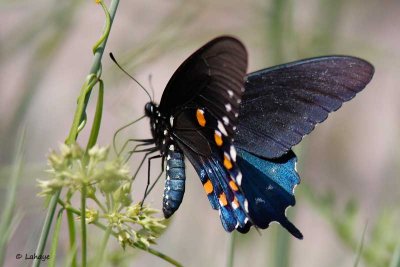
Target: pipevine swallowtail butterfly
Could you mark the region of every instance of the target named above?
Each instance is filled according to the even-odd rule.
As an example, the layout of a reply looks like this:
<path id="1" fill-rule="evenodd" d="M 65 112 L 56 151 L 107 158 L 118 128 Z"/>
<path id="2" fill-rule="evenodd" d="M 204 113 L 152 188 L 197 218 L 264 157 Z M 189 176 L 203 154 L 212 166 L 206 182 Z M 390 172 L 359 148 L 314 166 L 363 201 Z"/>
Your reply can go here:
<path id="1" fill-rule="evenodd" d="M 349 56 L 326 56 L 302 60 L 265 69 L 247 74 L 247 53 L 243 44 L 233 37 L 223 36 L 210 41 L 190 56 L 175 72 L 165 88 L 159 106 L 152 101 L 145 105 L 145 113 L 150 119 L 152 138 L 147 140 L 146 144 L 155 146 L 147 150 L 148 154 L 158 152 L 163 161 L 166 160 L 166 177 L 163 200 L 163 213 L 166 218 L 170 217 L 178 208 L 183 198 L 185 186 L 185 157 L 191 162 L 199 177 L 213 209 L 219 210 L 220 219 L 225 230 L 229 232 L 236 230 L 243 233 L 247 233 L 252 225 L 265 230 L 273 220 L 278 222 L 294 236 L 301 239 L 303 234 L 286 218 L 285 211 L 287 207 L 295 205 L 294 188 L 301 181 L 295 169 L 297 159 L 291 148 L 314 129 L 315 125 L 325 120 L 330 112 L 336 111 L 345 102 L 350 100 L 368 84 L 374 73 L 374 67 L 364 60 Z"/>

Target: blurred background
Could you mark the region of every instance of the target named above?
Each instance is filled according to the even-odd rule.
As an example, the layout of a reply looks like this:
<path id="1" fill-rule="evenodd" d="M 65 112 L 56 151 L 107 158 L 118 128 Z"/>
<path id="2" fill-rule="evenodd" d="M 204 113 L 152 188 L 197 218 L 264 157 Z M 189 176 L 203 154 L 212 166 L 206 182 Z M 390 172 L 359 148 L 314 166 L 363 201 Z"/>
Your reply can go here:
<path id="1" fill-rule="evenodd" d="M 228 257 L 234 257 L 234 266 L 351 266 L 398 267 L 400 260 L 400 193 L 400 104 L 399 76 L 400 70 L 400 1 L 392 0 L 345 0 L 195 1 L 134 1 L 120 2 L 103 61 L 103 77 L 105 84 L 105 100 L 99 144 L 110 145 L 115 130 L 143 114 L 144 106 L 148 99 L 144 92 L 112 63 L 107 54 L 112 51 L 123 66 L 148 88 L 151 74 L 156 100 L 160 99 L 165 85 L 180 63 L 204 43 L 221 34 L 235 35 L 246 45 L 249 53 L 249 72 L 277 64 L 314 56 L 337 54 L 353 55 L 370 61 L 375 67 L 375 76 L 367 88 L 316 128 L 295 150 L 298 154 L 301 183 L 296 189 L 297 207 L 289 209 L 292 220 L 305 236 L 303 241 L 296 240 L 276 223 L 260 234 L 253 230 L 247 235 L 235 235 L 235 240 L 223 230 L 217 212 L 211 209 L 200 182 L 192 167 L 187 164 L 187 181 L 184 201 L 155 247 L 186 266 L 225 266 Z M 0 4 L 1 27 L 0 36 L 0 210 L 5 208 L 18 154 L 15 149 L 21 126 L 25 125 L 24 157 L 19 169 L 14 211 L 17 216 L 5 255 L 5 266 L 28 266 L 30 261 L 16 261 L 15 254 L 34 253 L 46 212 L 43 200 L 38 197 L 37 179 L 46 177 L 46 154 L 64 141 L 71 125 L 79 91 L 92 63 L 92 47 L 99 37 L 104 24 L 104 12 L 93 1 L 3 0 Z M 109 266 L 170 266 L 150 254 L 128 248 L 123 252 L 115 241 L 110 243 Z M 119 139 L 151 137 L 147 120 L 127 130 Z M 147 200 L 154 207 L 161 208 L 163 182 L 159 182 Z M 141 200 L 146 178 L 145 167 L 134 186 L 133 196 L 136 202 Z M 63 262 L 63 249 L 68 246 L 67 229 L 61 233 L 59 261 Z M 96 243 L 96 229 L 89 227 L 89 246 Z M 132 158 L 130 165 L 134 169 L 141 157 Z M 88 108 L 89 118 L 94 113 L 95 101 Z M 154 163 L 152 173 L 157 174 L 161 166 Z M 234 242 L 234 253 L 229 253 L 229 246 Z M 85 130 L 81 138 L 89 135 Z"/>

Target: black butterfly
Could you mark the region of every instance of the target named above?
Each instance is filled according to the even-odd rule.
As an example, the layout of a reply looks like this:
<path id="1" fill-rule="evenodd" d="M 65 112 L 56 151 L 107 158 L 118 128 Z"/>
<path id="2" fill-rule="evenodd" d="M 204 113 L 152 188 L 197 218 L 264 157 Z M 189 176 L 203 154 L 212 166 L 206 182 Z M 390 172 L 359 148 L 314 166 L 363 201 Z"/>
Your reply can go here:
<path id="1" fill-rule="evenodd" d="M 366 86 L 373 76 L 374 70 L 373 66 L 364 60 L 347 56 L 331 56 L 308 59 L 265 69 L 246 75 L 247 63 L 247 52 L 242 43 L 235 38 L 223 36 L 210 41 L 194 53 L 179 67 L 166 86 L 159 106 L 151 101 L 145 105 L 145 113 L 149 117 L 153 139 L 147 140 L 147 144 L 154 144 L 149 153 L 158 151 L 161 157 L 166 160 L 166 178 L 163 201 L 163 211 L 166 218 L 170 217 L 178 208 L 182 200 L 185 187 L 185 169 L 184 156 L 189 159 L 199 176 L 213 209 L 218 209 L 223 226 L 228 233 L 236 229 L 243 233 L 247 232 L 251 225 L 265 229 L 273 221 L 277 221 L 293 235 L 298 238 L 302 238 L 302 234 L 285 216 L 286 207 L 295 205 L 294 187 L 301 182 L 295 169 L 296 157 L 290 148 L 301 141 L 302 137 L 312 131 L 317 123 L 324 121 L 330 112 L 337 110 L 344 102 L 351 99 Z"/>

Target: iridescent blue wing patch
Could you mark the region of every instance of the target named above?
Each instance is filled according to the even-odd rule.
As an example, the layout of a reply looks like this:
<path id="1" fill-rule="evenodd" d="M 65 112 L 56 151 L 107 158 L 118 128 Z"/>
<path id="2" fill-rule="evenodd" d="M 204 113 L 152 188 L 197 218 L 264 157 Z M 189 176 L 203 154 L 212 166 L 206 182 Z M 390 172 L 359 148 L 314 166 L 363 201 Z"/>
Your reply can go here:
<path id="1" fill-rule="evenodd" d="M 271 160 L 263 159 L 248 152 L 238 148 L 237 162 L 241 171 L 243 176 L 243 180 L 241 184 L 241 188 L 248 202 L 248 213 L 251 220 L 248 222 L 249 227 L 252 224 L 263 229 L 267 228 L 271 222 L 275 221 L 279 223 L 293 235 L 298 238 L 302 239 L 303 235 L 287 218 L 285 212 L 288 207 L 295 205 L 294 189 L 296 185 L 300 183 L 300 179 L 296 171 L 295 166 L 297 160 L 295 154 L 291 151 L 277 159 Z M 248 226 L 244 231 L 248 230 Z"/>

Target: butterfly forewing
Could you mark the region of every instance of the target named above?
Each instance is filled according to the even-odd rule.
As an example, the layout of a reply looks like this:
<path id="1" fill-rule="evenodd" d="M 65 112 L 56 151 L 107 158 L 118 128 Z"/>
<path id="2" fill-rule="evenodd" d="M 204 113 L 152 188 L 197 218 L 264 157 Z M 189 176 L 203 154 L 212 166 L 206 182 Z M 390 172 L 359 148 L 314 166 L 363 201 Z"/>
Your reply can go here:
<path id="1" fill-rule="evenodd" d="M 245 88 L 239 114 L 239 120 L 235 137 L 235 145 L 257 155 L 268 158 L 275 158 L 284 154 L 301 141 L 302 137 L 312 131 L 317 123 L 324 121 L 330 112 L 337 110 L 343 103 L 351 99 L 367 85 L 373 76 L 374 70 L 372 65 L 361 59 L 345 56 L 330 56 L 299 61 L 255 72 L 246 76 Z"/>
<path id="2" fill-rule="evenodd" d="M 242 94 L 244 79 L 247 67 L 247 53 L 242 43 L 236 39 L 229 37 L 219 37 L 209 42 L 189 57 L 176 71 L 168 83 L 162 97 L 159 108 L 162 113 L 166 115 L 172 115 L 189 106 L 194 107 L 205 107 L 216 116 L 222 120 L 226 116 L 231 124 L 235 125 L 240 99 Z M 227 127 L 228 132 L 233 133 L 231 127 Z"/>

